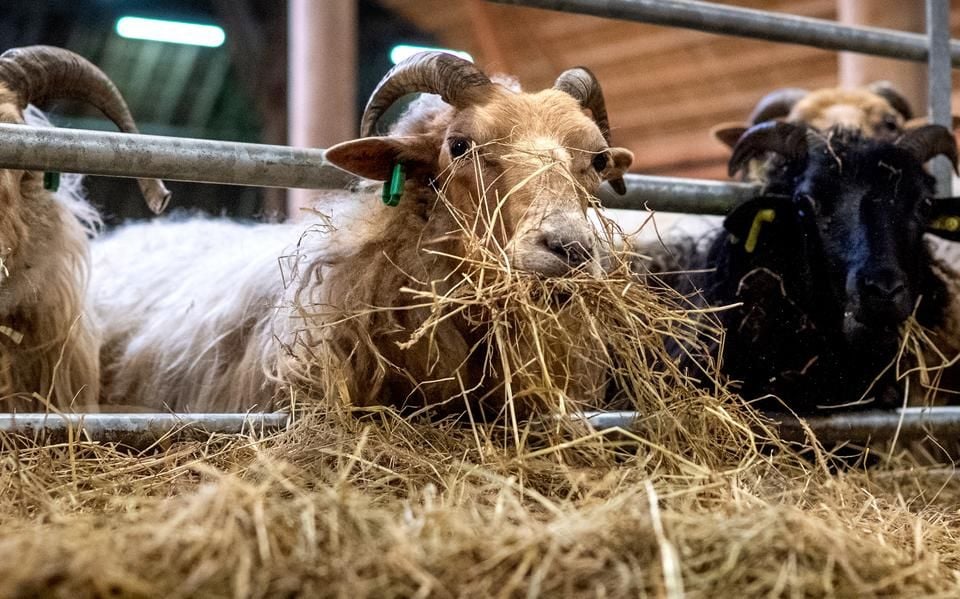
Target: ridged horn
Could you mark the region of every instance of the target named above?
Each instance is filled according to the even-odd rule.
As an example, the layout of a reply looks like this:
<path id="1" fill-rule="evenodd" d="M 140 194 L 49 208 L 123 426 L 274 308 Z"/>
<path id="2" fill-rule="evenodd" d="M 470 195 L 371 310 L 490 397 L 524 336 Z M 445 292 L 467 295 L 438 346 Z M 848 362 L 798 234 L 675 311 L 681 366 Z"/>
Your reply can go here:
<path id="1" fill-rule="evenodd" d="M 364 138 L 375 134 L 377 121 L 395 101 L 407 94 L 416 92 L 438 94 L 447 103 L 459 109 L 477 103 L 485 99 L 491 87 L 491 80 L 471 62 L 445 52 L 423 52 L 412 56 L 396 65 L 385 75 L 371 95 L 365 108 L 361 123 L 361 134 Z"/>
<path id="2" fill-rule="evenodd" d="M 907 150 L 923 163 L 938 155 L 944 155 L 950 160 L 955 172 L 958 168 L 958 150 L 956 141 L 952 132 L 943 126 L 928 124 L 908 131 L 896 141 L 896 145 Z"/>
<path id="3" fill-rule="evenodd" d="M 769 121 L 752 126 L 742 135 L 734 147 L 731 157 L 728 163 L 728 172 L 731 177 L 745 167 L 750 160 L 763 156 L 768 153 L 775 153 L 789 160 L 795 160 L 805 156 L 812 144 L 818 144 L 823 142 L 818 137 L 812 136 L 805 126 L 775 121 Z"/>
<path id="4" fill-rule="evenodd" d="M 908 120 L 913 118 L 913 111 L 907 99 L 888 81 L 877 81 L 868 85 L 867 88 L 874 93 L 883 98 L 890 104 L 892 108 L 901 114 L 904 120 Z"/>
<path id="5" fill-rule="evenodd" d="M 68 98 L 82 100 L 94 106 L 118 126 L 122 132 L 137 133 L 137 128 L 125 102 L 115 85 L 100 69 L 84 58 L 66 49 L 39 45 L 10 49 L 0 55 L 0 83 L 17 95 L 22 110 L 28 104 L 41 105 L 48 101 L 59 98 Z M 148 206 L 156 213 L 161 213 L 168 203 L 171 194 L 159 179 L 138 179 L 139 186 Z"/>
<path id="6" fill-rule="evenodd" d="M 585 67 L 575 67 L 562 72 L 554 84 L 554 89 L 565 92 L 575 98 L 582 108 L 590 110 L 597 125 L 606 141 L 610 142 L 610 128 L 603 95 L 599 82 L 590 70 Z"/>
<path id="7" fill-rule="evenodd" d="M 596 78 L 590 70 L 582 66 L 569 69 L 561 73 L 554 83 L 554 89 L 565 92 L 577 100 L 581 107 L 590 110 L 593 118 L 608 145 L 610 141 L 610 127 L 601 86 Z M 618 177 L 608 181 L 611 187 L 620 195 L 624 195 L 627 191 L 623 179 Z"/>
<path id="8" fill-rule="evenodd" d="M 769 93 L 760 100 L 748 118 L 748 122 L 753 125 L 772 120 L 785 117 L 789 114 L 795 104 L 809 93 L 807 90 L 799 88 L 782 88 Z"/>

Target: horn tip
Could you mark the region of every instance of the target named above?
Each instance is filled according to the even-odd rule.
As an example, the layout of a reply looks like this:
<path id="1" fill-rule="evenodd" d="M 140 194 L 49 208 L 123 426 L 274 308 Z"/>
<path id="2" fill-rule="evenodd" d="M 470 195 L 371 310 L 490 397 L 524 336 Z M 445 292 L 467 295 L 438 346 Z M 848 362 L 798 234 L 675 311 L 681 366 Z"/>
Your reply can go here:
<path id="1" fill-rule="evenodd" d="M 611 187 L 617 194 L 622 196 L 626 194 L 627 190 L 625 182 L 622 177 L 618 177 L 610 180 L 608 182 Z"/>
<path id="2" fill-rule="evenodd" d="M 167 207 L 171 199 L 172 194 L 165 186 L 161 180 L 156 179 L 152 180 L 141 180 L 141 187 L 143 195 L 148 206 L 154 214 L 161 214 Z"/>

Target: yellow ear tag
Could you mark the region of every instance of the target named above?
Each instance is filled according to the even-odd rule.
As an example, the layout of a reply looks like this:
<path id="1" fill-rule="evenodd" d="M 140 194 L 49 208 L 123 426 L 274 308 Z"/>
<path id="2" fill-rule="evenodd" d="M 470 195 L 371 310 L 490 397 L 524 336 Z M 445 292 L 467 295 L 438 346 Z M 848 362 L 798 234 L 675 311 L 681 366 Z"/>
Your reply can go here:
<path id="1" fill-rule="evenodd" d="M 956 216 L 940 216 L 930 223 L 929 228 L 934 230 L 950 232 L 952 233 L 960 230 L 960 217 Z"/>
<path id="2" fill-rule="evenodd" d="M 771 209 L 765 209 L 757 212 L 754 218 L 745 243 L 745 252 L 752 253 L 755 251 L 759 238 L 760 231 L 764 223 L 774 222 L 775 218 L 775 210 Z"/>

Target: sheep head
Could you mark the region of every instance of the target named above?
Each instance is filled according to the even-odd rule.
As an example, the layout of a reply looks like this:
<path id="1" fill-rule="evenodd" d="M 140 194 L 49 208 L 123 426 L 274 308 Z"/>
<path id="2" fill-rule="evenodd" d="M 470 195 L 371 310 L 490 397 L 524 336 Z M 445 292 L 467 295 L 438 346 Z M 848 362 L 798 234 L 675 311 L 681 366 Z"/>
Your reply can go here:
<path id="1" fill-rule="evenodd" d="M 47 46 L 30 46 L 11 49 L 0 55 L 0 122 L 23 124 L 23 111 L 28 104 L 41 105 L 49 100 L 65 98 L 76 99 L 92 104 L 117 125 L 121 131 L 131 133 L 138 131 L 125 102 L 114 84 L 100 69 L 82 57 L 68 50 Z M 162 182 L 155 179 L 139 179 L 138 183 L 147 203 L 155 213 L 160 213 L 167 205 L 170 195 Z"/>
<path id="2" fill-rule="evenodd" d="M 327 150 L 327 159 L 341 168 L 369 179 L 386 180 L 395 164 L 403 162 L 409 176 L 408 187 L 438 189 L 447 201 L 433 205 L 430 211 L 445 211 L 479 237 L 502 250 L 511 267 L 548 276 L 561 275 L 577 268 L 595 270 L 593 229 L 587 217 L 587 205 L 605 179 L 623 193 L 622 176 L 634 158 L 629 150 L 609 147 L 609 127 L 600 86 L 587 68 L 566 70 L 552 88 L 535 93 L 522 93 L 491 80 L 472 63 L 444 53 L 421 53 L 397 65 L 387 74 L 370 98 L 362 120 L 362 139 L 342 143 Z M 418 91 L 439 95 L 450 108 L 435 122 L 404 123 L 387 136 L 372 136 L 379 116 L 401 96 Z"/>
<path id="3" fill-rule="evenodd" d="M 766 262 L 792 262 L 809 272 L 804 289 L 794 290 L 793 296 L 807 298 L 810 308 L 816 312 L 822 327 L 841 331 L 848 343 L 868 353 L 879 351 L 887 356 L 898 341 L 897 329 L 917 305 L 921 288 L 930 285 L 930 258 L 922 237 L 927 232 L 937 233 L 936 217 L 943 215 L 934 196 L 934 179 L 922 169 L 925 162 L 938 155 L 947 155 L 956 169 L 958 157 L 956 143 L 950 130 L 933 124 L 908 131 L 893 143 L 864 136 L 860 130 L 830 129 L 824 134 L 803 125 L 769 121 L 750 128 L 737 145 L 729 164 L 731 174 L 747 166 L 751 160 L 772 153 L 781 157 L 783 164 L 768 185 L 767 195 L 736 207 L 724 222 L 734 239 L 746 239 L 749 230 L 758 226 L 757 213 L 767 209 L 771 230 L 765 229 L 756 253 L 769 252 Z M 930 309 L 940 299 L 926 296 L 920 310 Z"/>
<path id="4" fill-rule="evenodd" d="M 863 136 L 893 141 L 907 129 L 914 114 L 906 98 L 887 81 L 878 81 L 863 87 L 851 88 L 825 88 L 813 91 L 797 88 L 785 88 L 776 90 L 764 96 L 757 104 L 748 118 L 747 124 L 729 123 L 718 125 L 711 130 L 714 137 L 731 148 L 735 146 L 740 137 L 750 126 L 772 120 L 806 124 L 820 131 L 826 131 L 832 128 L 842 128 L 860 131 Z"/>
<path id="5" fill-rule="evenodd" d="M 863 136 L 892 141 L 899 137 L 905 129 L 905 124 L 912 116 L 912 112 L 906 100 L 886 82 L 879 82 L 867 87 L 848 89 L 833 88 L 813 91 L 797 101 L 786 117 L 787 122 L 804 123 L 820 131 L 826 131 L 833 128 L 857 131 Z"/>
<path id="6" fill-rule="evenodd" d="M 125 103 L 116 88 L 103 72 L 83 58 L 67 50 L 44 46 L 32 46 L 8 50 L 0 56 L 0 123 L 24 124 L 24 111 L 28 104 L 39 105 L 51 99 L 62 98 L 78 99 L 94 105 L 119 126 L 123 131 L 137 132 Z M 37 265 L 41 258 L 47 256 L 49 247 L 57 247 L 62 235 L 61 213 L 51 207 L 55 201 L 43 187 L 43 173 L 13 169 L 0 169 L 0 264 L 0 281 L 30 272 L 35 278 L 42 269 Z M 140 180 L 141 190 L 149 205 L 156 211 L 162 210 L 170 195 L 160 180 Z M 35 284 L 22 284 L 0 289 L 0 313 L 22 302 L 23 294 L 36 294 Z"/>

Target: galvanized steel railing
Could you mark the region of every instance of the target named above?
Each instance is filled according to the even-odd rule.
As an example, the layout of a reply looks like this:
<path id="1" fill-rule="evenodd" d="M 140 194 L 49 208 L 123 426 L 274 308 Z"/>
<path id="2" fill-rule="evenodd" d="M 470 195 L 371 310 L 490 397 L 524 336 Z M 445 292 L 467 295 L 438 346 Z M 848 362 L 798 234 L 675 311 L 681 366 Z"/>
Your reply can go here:
<path id="1" fill-rule="evenodd" d="M 111 443 L 138 450 L 143 450 L 169 443 L 189 441 L 202 442 L 214 439 L 216 435 L 232 435 L 243 434 L 258 438 L 285 430 L 293 424 L 291 417 L 283 413 L 209 414 L 58 414 L 26 413 L 22 414 L 0 414 L 0 445 L 4 438 L 14 442 L 41 443 Z M 809 443 L 808 430 L 813 432 L 819 442 L 825 445 L 848 443 L 864 446 L 872 445 L 878 449 L 895 439 L 907 443 L 931 438 L 947 440 L 960 438 L 960 408 L 909 408 L 893 412 L 850 413 L 801 419 L 783 414 L 772 416 L 765 430 L 774 433 L 786 442 Z M 643 432 L 642 415 L 631 411 L 617 412 L 586 412 L 581 416 L 596 430 L 622 429 L 626 431 Z"/>

